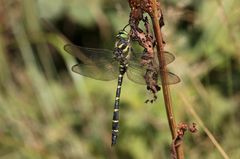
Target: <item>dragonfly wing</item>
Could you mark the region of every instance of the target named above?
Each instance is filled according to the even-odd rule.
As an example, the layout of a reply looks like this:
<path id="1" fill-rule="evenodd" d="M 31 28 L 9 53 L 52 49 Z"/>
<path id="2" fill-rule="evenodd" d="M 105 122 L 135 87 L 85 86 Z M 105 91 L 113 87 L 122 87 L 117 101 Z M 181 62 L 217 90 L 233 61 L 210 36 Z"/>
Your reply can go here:
<path id="1" fill-rule="evenodd" d="M 129 66 L 127 70 L 127 73 L 128 79 L 138 84 L 145 85 L 146 85 L 146 83 L 144 78 L 145 72 L 146 74 L 146 69 L 142 68 L 144 69 L 142 71 L 141 68 L 137 69 L 130 66 Z"/>
<path id="2" fill-rule="evenodd" d="M 167 83 L 168 85 L 175 84 L 179 83 L 181 81 L 179 77 L 173 73 L 171 72 L 165 72 L 165 74 L 167 77 Z M 162 86 L 162 83 L 160 79 L 158 80 L 158 84 L 161 84 Z"/>
<path id="3" fill-rule="evenodd" d="M 140 65 L 129 65 L 128 69 L 127 70 L 127 75 L 130 80 L 134 82 L 139 84 L 146 85 L 145 79 L 144 77 L 146 73 L 147 69 Z M 167 77 L 167 84 L 169 85 L 179 83 L 181 81 L 179 77 L 176 75 L 170 72 L 166 72 L 165 74 Z M 158 72 L 159 76 L 158 83 L 159 84 L 161 85 L 162 83 L 161 82 L 161 78 L 159 70 Z"/>
<path id="4" fill-rule="evenodd" d="M 108 81 L 116 79 L 118 75 L 118 63 L 116 62 L 112 62 L 114 63 L 99 63 L 94 65 L 82 64 L 77 64 L 72 67 L 72 71 L 81 75 L 95 79 L 99 80 Z"/>
<path id="5" fill-rule="evenodd" d="M 171 53 L 166 51 L 163 52 L 165 63 L 166 65 L 171 63 L 175 60 L 175 56 Z M 155 59 L 157 62 L 158 63 L 159 63 L 158 58 L 155 58 Z M 155 52 L 156 54 L 158 53 L 156 52 Z M 154 56 L 157 57 L 157 56 L 158 55 Z M 162 61 L 161 64 L 163 63 Z"/>
<path id="6" fill-rule="evenodd" d="M 67 44 L 65 45 L 64 46 L 64 50 L 70 54 L 77 58 L 81 61 L 81 63 L 87 64 L 100 63 L 108 63 L 113 60 L 113 51 L 107 49 L 103 49 L 89 48 L 79 46 L 71 44 Z"/>
<path id="7" fill-rule="evenodd" d="M 142 58 L 141 60 L 141 58 L 143 54 L 141 53 L 136 53 L 133 51 L 132 50 L 131 55 L 129 61 L 137 63 L 141 63 Z M 164 57 L 165 63 L 166 65 L 171 63 L 175 60 L 175 56 L 171 53 L 166 51 L 164 51 Z M 156 57 L 154 61 L 159 65 L 159 62 L 157 56 L 157 51 L 155 51 L 155 57 Z M 163 63 L 162 61 L 161 63 Z"/>

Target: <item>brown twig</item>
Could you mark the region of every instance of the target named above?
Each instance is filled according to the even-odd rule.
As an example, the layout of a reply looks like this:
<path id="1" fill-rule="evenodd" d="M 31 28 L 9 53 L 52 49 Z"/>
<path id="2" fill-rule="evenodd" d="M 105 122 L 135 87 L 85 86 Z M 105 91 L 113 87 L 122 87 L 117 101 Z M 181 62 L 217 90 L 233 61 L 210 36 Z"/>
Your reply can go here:
<path id="1" fill-rule="evenodd" d="M 154 99 L 150 101 L 157 99 L 155 93 L 160 90 L 157 84 L 157 80 L 153 70 L 154 66 L 153 67 L 152 63 L 154 57 L 154 53 L 155 42 L 157 47 L 158 55 L 157 53 L 159 63 L 159 67 L 161 77 L 163 92 L 164 99 L 169 125 L 171 132 L 173 140 L 177 138 L 176 124 L 173 113 L 171 98 L 170 94 L 170 90 L 167 84 L 168 80 L 166 74 L 167 71 L 164 58 L 164 45 L 165 43 L 162 37 L 161 28 L 164 25 L 162 12 L 160 3 L 157 3 L 156 0 L 128 0 L 131 10 L 129 23 L 131 27 L 131 38 L 137 40 L 142 47 L 144 47 L 144 54 L 142 58 L 142 62 L 147 68 L 145 78 L 148 90 L 152 91 L 154 95 Z M 148 28 L 148 23 L 147 18 L 144 18 L 143 14 L 144 12 L 148 13 L 152 19 L 154 32 L 156 40 L 150 35 L 149 37 Z M 181 143 L 180 145 L 176 146 L 176 157 L 179 159 L 184 159 L 183 151 Z M 145 28 L 147 33 L 144 33 L 138 26 L 141 19 L 145 24 Z"/>
<path id="2" fill-rule="evenodd" d="M 167 115 L 170 129 L 171 131 L 172 137 L 174 140 L 177 136 L 176 129 L 176 124 L 173 113 L 171 98 L 170 94 L 170 90 L 167 84 L 167 79 L 168 81 L 166 74 L 165 74 L 167 70 L 166 68 L 165 61 L 161 59 L 164 59 L 163 50 L 164 52 L 164 45 L 161 30 L 159 22 L 159 13 L 156 0 L 150 0 L 150 1 L 152 5 L 152 13 L 151 17 L 153 22 L 154 33 L 156 38 L 157 45 L 158 57 L 159 63 L 163 61 L 164 62 L 162 68 L 160 69 L 164 70 L 159 73 L 161 73 L 162 87 L 165 105 Z M 182 144 L 176 148 L 176 154 L 178 159 L 183 159 L 184 157 L 182 146 Z M 161 8 L 160 3 L 158 3 L 159 8 Z"/>

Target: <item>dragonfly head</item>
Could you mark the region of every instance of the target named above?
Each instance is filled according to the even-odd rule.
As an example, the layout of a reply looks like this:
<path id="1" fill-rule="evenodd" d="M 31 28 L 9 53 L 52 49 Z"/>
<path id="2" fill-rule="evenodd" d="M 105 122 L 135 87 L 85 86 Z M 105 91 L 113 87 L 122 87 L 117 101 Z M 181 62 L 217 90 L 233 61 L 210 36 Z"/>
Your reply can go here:
<path id="1" fill-rule="evenodd" d="M 115 37 L 118 39 L 123 39 L 128 40 L 129 39 L 129 35 L 128 34 L 125 30 L 120 30 L 122 31 L 119 31 L 118 35 Z"/>

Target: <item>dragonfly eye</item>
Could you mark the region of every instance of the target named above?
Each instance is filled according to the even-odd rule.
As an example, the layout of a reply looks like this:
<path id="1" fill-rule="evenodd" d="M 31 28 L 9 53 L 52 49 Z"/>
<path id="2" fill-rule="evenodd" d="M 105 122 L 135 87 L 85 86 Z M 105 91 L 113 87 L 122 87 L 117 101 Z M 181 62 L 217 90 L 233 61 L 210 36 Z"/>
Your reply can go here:
<path id="1" fill-rule="evenodd" d="M 128 37 L 128 33 L 126 31 L 122 30 L 120 32 L 119 30 L 118 36 L 117 34 L 116 38 L 120 38 L 127 39 Z"/>

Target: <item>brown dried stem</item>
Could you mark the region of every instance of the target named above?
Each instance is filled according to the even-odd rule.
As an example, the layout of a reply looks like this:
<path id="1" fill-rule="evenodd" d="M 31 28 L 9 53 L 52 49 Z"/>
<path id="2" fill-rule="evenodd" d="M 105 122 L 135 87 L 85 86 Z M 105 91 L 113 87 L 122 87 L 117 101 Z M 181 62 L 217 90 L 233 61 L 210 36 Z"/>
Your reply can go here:
<path id="1" fill-rule="evenodd" d="M 161 73 L 162 87 L 165 105 L 167 115 L 170 129 L 171 130 L 172 138 L 175 139 L 177 135 L 176 130 L 176 124 L 173 113 L 171 97 L 170 92 L 170 90 L 167 84 L 166 85 L 168 78 L 167 80 L 166 71 L 167 71 L 166 66 L 164 63 L 161 69 L 164 70 L 159 73 Z M 158 56 L 159 63 L 164 62 L 164 54 L 163 56 L 164 47 L 162 35 L 161 30 L 159 23 L 159 19 L 158 14 L 159 14 L 156 0 L 150 0 L 152 5 L 152 13 L 151 17 L 152 19 L 155 37 L 156 37 Z M 183 153 L 182 144 L 176 148 L 177 158 L 179 159 L 183 159 L 184 157 Z M 157 4 L 159 4 L 159 8 L 161 8 L 160 3 Z"/>
<path id="2" fill-rule="evenodd" d="M 154 32 L 156 40 L 156 45 L 158 53 L 158 59 L 160 66 L 160 70 L 164 100 L 170 129 L 173 141 L 175 141 L 178 135 L 177 134 L 176 130 L 177 128 L 173 113 L 171 98 L 170 94 L 170 90 L 167 84 L 168 79 L 166 73 L 167 71 L 164 58 L 164 42 L 162 36 L 161 30 L 161 26 L 163 26 L 163 18 L 161 10 L 161 5 L 154 0 L 128 0 L 131 8 L 130 18 L 129 22 L 131 27 L 132 34 L 132 38 L 136 38 L 139 43 L 139 44 L 145 48 L 146 53 L 148 53 L 147 59 L 145 59 L 145 63 L 149 66 L 151 66 L 151 61 L 154 54 L 153 53 L 153 44 L 151 36 L 148 36 L 148 34 L 143 33 L 141 29 L 138 26 L 140 20 L 144 21 L 143 13 L 146 12 L 150 15 L 151 19 L 152 19 Z M 175 147 L 176 152 L 174 158 L 181 159 L 185 158 L 184 157 L 183 153 L 182 144 L 180 144 L 174 143 L 178 146 Z M 145 78 L 147 84 L 154 95 L 154 97 L 159 88 L 154 85 L 156 84 L 151 84 L 152 81 L 147 80 L 147 78 Z M 149 23 L 145 19 L 145 26 Z M 152 78 L 151 73 L 148 77 Z M 148 28 L 146 27 L 146 31 L 148 32 Z M 153 82 L 155 82 L 154 79 Z"/>

